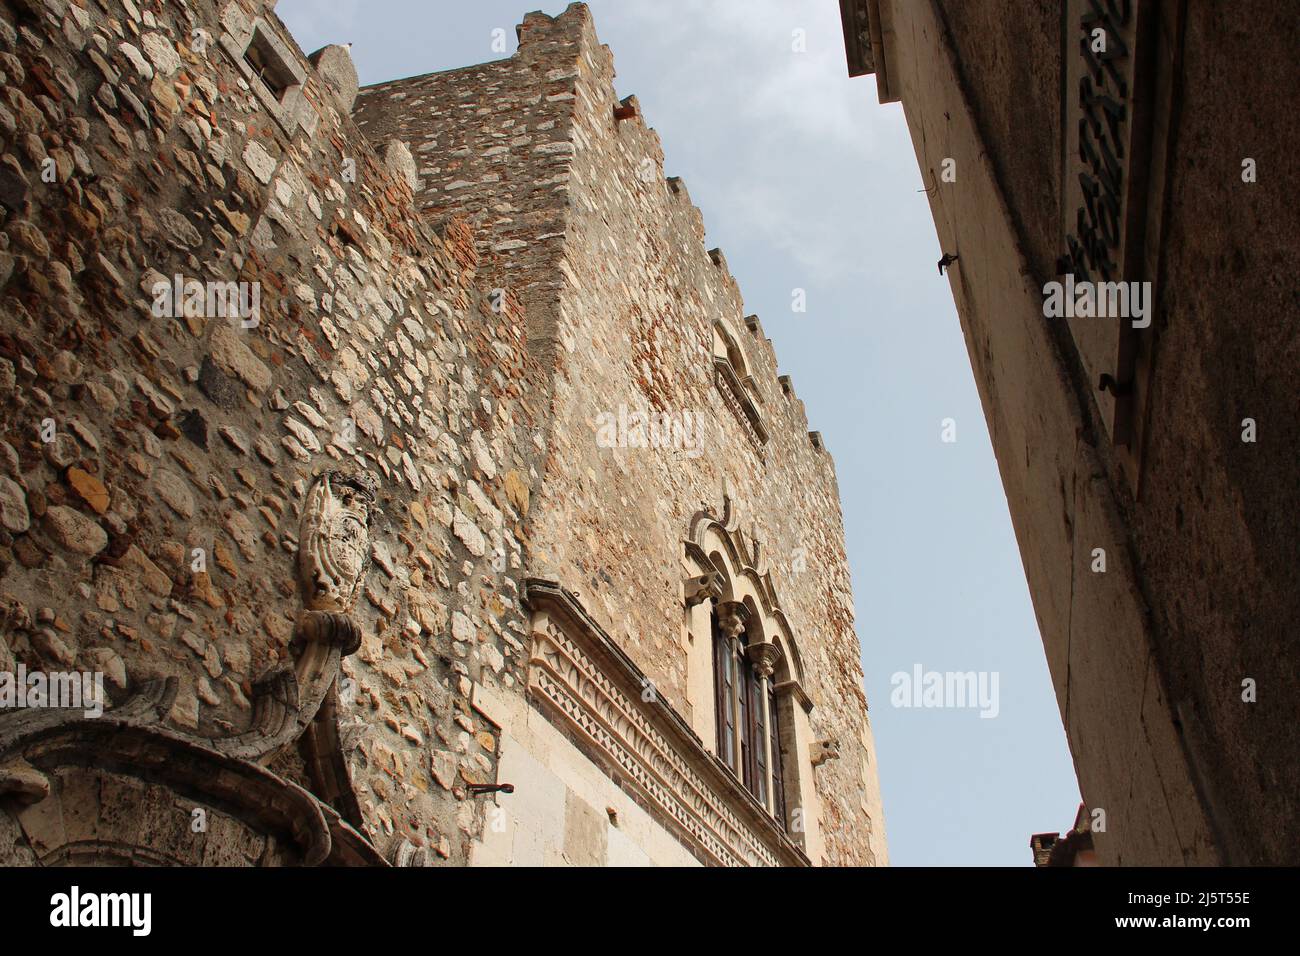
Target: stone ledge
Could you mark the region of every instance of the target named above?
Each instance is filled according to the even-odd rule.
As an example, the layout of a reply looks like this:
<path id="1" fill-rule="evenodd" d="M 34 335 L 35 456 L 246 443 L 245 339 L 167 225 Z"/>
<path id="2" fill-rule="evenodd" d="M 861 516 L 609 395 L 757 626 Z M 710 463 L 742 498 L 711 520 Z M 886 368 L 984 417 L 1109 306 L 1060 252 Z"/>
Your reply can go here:
<path id="1" fill-rule="evenodd" d="M 527 690 L 552 722 L 576 734 L 606 758 L 600 765 L 616 782 L 637 792 L 653 815 L 709 864 L 734 866 L 811 866 L 811 861 L 725 766 L 708 750 L 682 717 L 656 693 L 647 702 L 644 691 L 652 685 L 636 665 L 587 614 L 575 597 L 554 582 L 531 578 L 525 584 L 525 600 L 534 617 Z"/>

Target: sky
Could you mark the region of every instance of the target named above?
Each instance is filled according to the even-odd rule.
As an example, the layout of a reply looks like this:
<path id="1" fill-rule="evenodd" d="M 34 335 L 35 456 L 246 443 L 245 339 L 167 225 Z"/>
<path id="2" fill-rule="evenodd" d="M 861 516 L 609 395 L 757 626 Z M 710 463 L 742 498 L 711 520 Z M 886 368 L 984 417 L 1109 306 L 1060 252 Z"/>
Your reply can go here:
<path id="1" fill-rule="evenodd" d="M 1030 834 L 1065 831 L 1073 824 L 1079 793 L 997 468 L 949 285 L 937 272 L 940 251 L 901 104 L 879 105 L 873 77 L 848 78 L 837 3 L 832 0 L 590 0 L 598 35 L 614 52 L 619 97 L 635 94 L 664 145 L 666 175 L 682 177 L 705 220 L 707 247 L 721 247 L 745 299 L 746 313 L 755 313 L 836 464 L 892 866 L 1031 865 Z M 567 3 L 527 0 L 281 0 L 276 10 L 307 53 L 329 43 L 349 43 L 363 85 L 497 59 L 514 51 L 516 25 L 531 8 L 556 16 Z M 981 718 L 979 708 L 893 707 L 896 674 L 910 674 L 927 671 L 996 674 L 997 715 Z M 792 311 L 796 288 L 806 291 L 806 312 Z M 506 54 L 491 49 L 497 29 L 507 37 Z M 956 441 L 944 442 L 944 419 L 951 419 Z"/>

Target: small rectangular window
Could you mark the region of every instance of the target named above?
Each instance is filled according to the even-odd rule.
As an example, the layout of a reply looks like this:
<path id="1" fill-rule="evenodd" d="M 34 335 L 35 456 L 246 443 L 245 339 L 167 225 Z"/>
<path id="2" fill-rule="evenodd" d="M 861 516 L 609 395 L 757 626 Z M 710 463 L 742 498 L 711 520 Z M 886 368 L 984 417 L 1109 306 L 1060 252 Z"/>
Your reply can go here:
<path id="1" fill-rule="evenodd" d="M 298 83 L 298 79 L 290 68 L 282 60 L 263 25 L 258 23 L 244 55 L 245 61 L 257 79 L 265 85 L 275 99 L 282 102 L 291 87 Z"/>

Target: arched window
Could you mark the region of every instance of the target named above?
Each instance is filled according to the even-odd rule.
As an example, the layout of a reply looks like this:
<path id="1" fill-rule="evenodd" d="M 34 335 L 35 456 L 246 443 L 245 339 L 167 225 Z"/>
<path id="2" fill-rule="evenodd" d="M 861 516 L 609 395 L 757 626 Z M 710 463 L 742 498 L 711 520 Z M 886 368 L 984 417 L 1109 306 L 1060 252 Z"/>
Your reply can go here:
<path id="1" fill-rule="evenodd" d="M 773 646 L 750 638 L 745 605 L 737 603 L 715 603 L 711 614 L 713 631 L 717 753 L 761 804 L 769 810 L 784 827 L 786 823 L 784 784 L 781 766 L 779 718 L 773 676 Z"/>
<path id="2" fill-rule="evenodd" d="M 738 381 L 743 382 L 750 377 L 750 371 L 743 351 L 736 336 L 727 322 L 723 319 L 717 319 L 714 324 L 713 331 L 714 356 L 727 361 L 731 366 Z"/>
<path id="3" fill-rule="evenodd" d="M 778 599 L 757 526 L 743 532 L 739 506 L 724 481 L 721 515 L 707 508 L 694 515 L 684 542 L 687 576 L 683 581 L 683 640 L 687 650 L 686 664 L 690 721 L 698 736 L 791 839 L 817 860 L 823 851 L 820 809 L 809 748 L 814 738 L 809 719 L 814 704 L 803 689 L 804 663 L 793 631 Z"/>
<path id="4" fill-rule="evenodd" d="M 713 329 L 714 378 L 723 401 L 731 411 L 748 438 L 753 442 L 760 455 L 769 438 L 768 431 L 757 406 L 762 398 L 737 338 L 725 320 L 717 319 Z"/>

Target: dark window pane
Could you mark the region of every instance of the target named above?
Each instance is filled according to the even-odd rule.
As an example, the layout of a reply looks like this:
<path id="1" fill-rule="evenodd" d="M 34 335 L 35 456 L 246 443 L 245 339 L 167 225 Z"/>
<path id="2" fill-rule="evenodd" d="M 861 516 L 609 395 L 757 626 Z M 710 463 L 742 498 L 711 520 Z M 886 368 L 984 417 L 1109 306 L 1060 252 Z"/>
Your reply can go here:
<path id="1" fill-rule="evenodd" d="M 783 771 L 783 761 L 781 755 L 777 701 L 773 684 L 769 681 L 769 704 L 770 724 L 769 729 L 771 744 L 773 792 L 773 805 L 776 818 L 784 829 L 787 824 L 787 815 L 784 788 Z"/>
<path id="2" fill-rule="evenodd" d="M 720 758 L 730 766 L 734 766 L 734 723 L 732 711 L 732 696 L 733 692 L 730 642 L 720 633 L 716 609 L 712 616 L 712 626 L 714 642 L 715 696 L 715 715 L 717 727 L 717 751 Z"/>
<path id="3" fill-rule="evenodd" d="M 739 660 L 734 660 L 733 665 L 736 669 L 739 711 L 737 717 L 736 726 L 740 743 L 740 763 L 742 780 L 747 788 L 753 789 L 751 713 L 749 669 Z"/>

